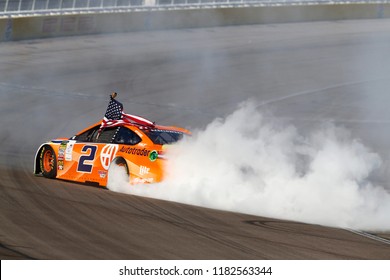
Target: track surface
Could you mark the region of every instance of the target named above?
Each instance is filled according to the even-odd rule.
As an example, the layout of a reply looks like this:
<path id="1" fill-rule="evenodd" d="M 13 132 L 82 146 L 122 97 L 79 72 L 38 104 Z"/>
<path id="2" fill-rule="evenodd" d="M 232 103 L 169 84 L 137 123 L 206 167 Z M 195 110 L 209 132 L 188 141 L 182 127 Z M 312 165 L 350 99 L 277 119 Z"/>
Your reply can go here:
<path id="1" fill-rule="evenodd" d="M 109 92 L 119 91 L 127 112 L 144 115 L 163 124 L 175 124 L 190 128 L 203 127 L 214 118 L 232 112 L 239 102 L 251 98 L 281 118 L 286 118 L 302 129 L 308 129 L 325 120 L 331 119 L 345 126 L 382 156 L 385 163 L 374 179 L 385 185 L 389 182 L 390 80 L 390 20 L 373 20 L 366 21 L 325 22 L 216 28 L 91 36 L 4 43 L 0 45 L 0 179 L 0 254 L 3 258 L 64 259 L 390 259 L 390 246 L 344 230 L 207 209 L 110 192 L 103 189 L 32 176 L 34 152 L 41 143 L 54 137 L 69 136 L 103 116 Z"/>

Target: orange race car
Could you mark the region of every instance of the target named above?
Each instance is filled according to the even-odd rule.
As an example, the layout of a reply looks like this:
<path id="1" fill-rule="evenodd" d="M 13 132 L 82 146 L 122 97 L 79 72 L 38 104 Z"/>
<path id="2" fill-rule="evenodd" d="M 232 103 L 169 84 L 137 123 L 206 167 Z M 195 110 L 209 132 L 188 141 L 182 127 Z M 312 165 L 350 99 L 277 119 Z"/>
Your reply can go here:
<path id="1" fill-rule="evenodd" d="M 140 183 L 153 183 L 161 181 L 164 175 L 164 146 L 177 142 L 185 135 L 190 135 L 189 131 L 185 129 L 171 126 L 160 126 L 137 116 L 124 114 L 122 105 L 112 97 L 103 121 L 89 127 L 70 138 L 61 138 L 42 144 L 37 151 L 35 158 L 35 164 L 34 173 L 49 178 L 55 178 L 85 183 L 94 183 L 103 186 L 107 186 L 107 182 L 110 175 L 110 168 L 114 165 L 123 167 L 129 176 L 129 182 L 133 184 Z M 113 118 L 112 112 L 118 115 Z"/>

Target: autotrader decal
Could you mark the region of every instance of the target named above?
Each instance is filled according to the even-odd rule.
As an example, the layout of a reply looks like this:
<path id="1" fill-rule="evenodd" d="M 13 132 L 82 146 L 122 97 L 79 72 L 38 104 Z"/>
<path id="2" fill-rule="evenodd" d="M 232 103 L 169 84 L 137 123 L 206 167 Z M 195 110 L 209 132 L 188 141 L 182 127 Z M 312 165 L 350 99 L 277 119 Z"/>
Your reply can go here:
<path id="1" fill-rule="evenodd" d="M 138 149 L 138 148 L 122 146 L 122 149 L 121 147 L 120 152 L 123 152 L 129 154 L 143 156 L 148 156 L 150 152 L 151 151 L 144 148 L 145 149 Z"/>

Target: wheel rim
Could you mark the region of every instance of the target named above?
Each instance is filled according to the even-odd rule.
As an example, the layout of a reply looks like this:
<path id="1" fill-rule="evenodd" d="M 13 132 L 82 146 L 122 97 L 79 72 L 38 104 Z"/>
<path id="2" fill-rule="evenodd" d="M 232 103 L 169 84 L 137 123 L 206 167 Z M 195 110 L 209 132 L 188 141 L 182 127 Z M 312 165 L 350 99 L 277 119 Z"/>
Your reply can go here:
<path id="1" fill-rule="evenodd" d="M 49 172 L 53 170 L 54 162 L 54 157 L 52 151 L 48 150 L 47 149 L 44 153 L 43 158 L 43 167 L 45 172 Z"/>

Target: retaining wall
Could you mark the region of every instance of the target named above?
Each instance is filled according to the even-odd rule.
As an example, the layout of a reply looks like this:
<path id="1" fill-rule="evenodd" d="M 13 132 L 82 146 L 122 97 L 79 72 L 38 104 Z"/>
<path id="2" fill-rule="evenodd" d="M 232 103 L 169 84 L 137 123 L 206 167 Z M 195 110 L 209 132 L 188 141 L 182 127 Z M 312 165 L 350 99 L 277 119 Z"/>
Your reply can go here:
<path id="1" fill-rule="evenodd" d="M 356 19 L 390 18 L 390 4 L 336 4 L 331 5 L 286 6 L 262 7 L 246 7 L 203 9 L 170 10 L 119 12 L 108 13 L 57 15 L 45 15 L 25 17 L 0 18 L 0 41 L 29 39 L 62 36 L 105 33 L 168 29 L 190 28 L 250 24 L 260 24 L 314 21 L 322 21 Z"/>

